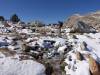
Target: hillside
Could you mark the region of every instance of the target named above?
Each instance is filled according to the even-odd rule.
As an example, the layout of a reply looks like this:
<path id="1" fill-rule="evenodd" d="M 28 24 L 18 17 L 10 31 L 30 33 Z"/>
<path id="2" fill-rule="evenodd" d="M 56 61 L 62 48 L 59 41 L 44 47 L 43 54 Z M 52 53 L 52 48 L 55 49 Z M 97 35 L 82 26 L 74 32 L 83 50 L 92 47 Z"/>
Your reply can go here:
<path id="1" fill-rule="evenodd" d="M 75 14 L 68 18 L 64 23 L 64 27 L 71 28 L 72 30 L 75 26 L 76 25 L 78 24 L 78 21 L 80 21 L 84 23 L 90 27 L 90 28 L 94 29 L 98 32 L 100 32 L 100 11 L 96 11 L 98 12 L 95 12 L 84 15 L 81 16 L 80 14 Z"/>

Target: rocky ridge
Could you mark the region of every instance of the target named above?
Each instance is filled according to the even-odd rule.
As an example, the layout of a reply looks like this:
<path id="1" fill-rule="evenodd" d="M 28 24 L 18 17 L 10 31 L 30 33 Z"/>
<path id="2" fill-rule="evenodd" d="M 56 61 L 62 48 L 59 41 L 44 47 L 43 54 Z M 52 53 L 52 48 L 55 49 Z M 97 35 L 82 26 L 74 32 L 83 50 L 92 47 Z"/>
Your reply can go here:
<path id="1" fill-rule="evenodd" d="M 70 29 L 75 31 L 77 29 L 81 29 L 81 31 L 79 30 L 76 32 L 94 32 L 95 29 L 96 32 L 100 32 L 100 11 L 95 12 L 91 13 L 90 13 L 82 16 L 78 14 L 72 15 L 72 16 L 68 18 L 69 19 L 65 21 L 63 26 L 67 28 L 71 28 Z M 87 28 L 88 28 L 88 30 L 83 30 Z M 83 28 L 84 29 L 81 28 L 82 26 Z M 80 23 L 81 21 L 81 25 Z M 84 24 L 84 28 L 83 26 Z M 78 27 L 77 28 L 77 26 L 78 26 Z"/>

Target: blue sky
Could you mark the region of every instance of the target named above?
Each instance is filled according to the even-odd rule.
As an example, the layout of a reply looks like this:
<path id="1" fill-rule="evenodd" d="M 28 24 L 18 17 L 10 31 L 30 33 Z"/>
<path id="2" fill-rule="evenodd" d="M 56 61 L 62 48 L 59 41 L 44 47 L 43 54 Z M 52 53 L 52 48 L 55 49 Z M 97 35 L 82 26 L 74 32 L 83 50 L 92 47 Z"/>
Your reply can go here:
<path id="1" fill-rule="evenodd" d="M 15 13 L 18 14 L 23 21 L 41 20 L 42 21 L 46 23 L 55 23 L 60 20 L 63 21 L 73 14 L 77 13 L 82 14 L 86 14 L 86 13 L 95 11 L 100 10 L 100 0 L 0 0 L 0 15 L 4 16 L 5 18 L 9 19 L 10 16 Z"/>

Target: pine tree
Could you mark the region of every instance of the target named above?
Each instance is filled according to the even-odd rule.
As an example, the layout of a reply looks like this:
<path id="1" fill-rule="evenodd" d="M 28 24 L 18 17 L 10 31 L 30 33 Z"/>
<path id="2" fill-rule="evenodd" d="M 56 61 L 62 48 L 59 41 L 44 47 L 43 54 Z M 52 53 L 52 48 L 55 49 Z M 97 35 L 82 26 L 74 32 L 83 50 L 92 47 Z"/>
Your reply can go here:
<path id="1" fill-rule="evenodd" d="M 15 14 L 13 14 L 10 19 L 12 22 L 16 22 L 15 23 L 20 21 L 19 17 Z"/>
<path id="2" fill-rule="evenodd" d="M 5 20 L 3 16 L 0 16 L 0 21 L 4 21 Z"/>
<path id="3" fill-rule="evenodd" d="M 61 37 L 61 29 L 63 25 L 63 22 L 59 21 L 58 20 L 59 29 L 58 36 Z"/>

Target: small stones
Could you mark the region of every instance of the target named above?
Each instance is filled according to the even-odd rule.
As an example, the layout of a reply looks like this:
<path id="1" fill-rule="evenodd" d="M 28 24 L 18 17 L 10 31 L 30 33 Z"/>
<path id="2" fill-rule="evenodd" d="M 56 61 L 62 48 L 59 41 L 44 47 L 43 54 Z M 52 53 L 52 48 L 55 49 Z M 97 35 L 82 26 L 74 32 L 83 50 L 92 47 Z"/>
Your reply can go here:
<path id="1" fill-rule="evenodd" d="M 76 55 L 77 59 L 81 61 L 85 59 L 84 58 L 83 56 L 80 52 L 76 52 Z"/>

